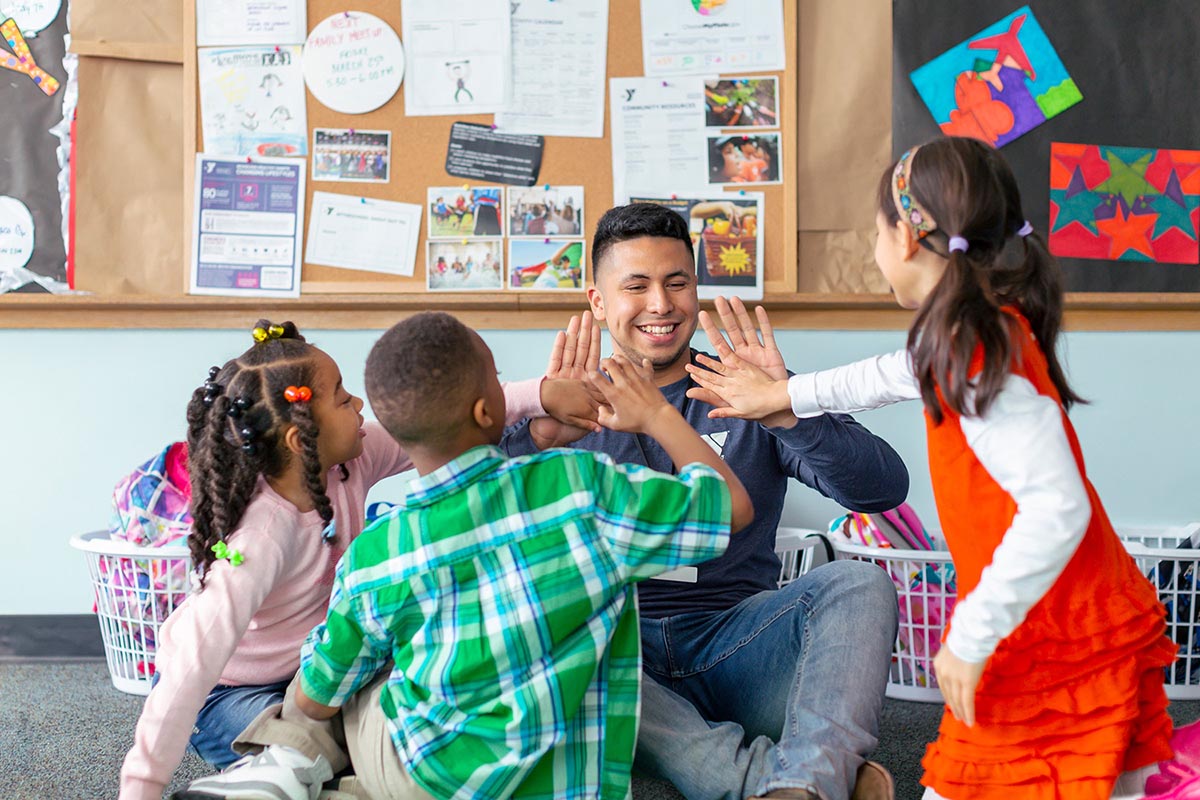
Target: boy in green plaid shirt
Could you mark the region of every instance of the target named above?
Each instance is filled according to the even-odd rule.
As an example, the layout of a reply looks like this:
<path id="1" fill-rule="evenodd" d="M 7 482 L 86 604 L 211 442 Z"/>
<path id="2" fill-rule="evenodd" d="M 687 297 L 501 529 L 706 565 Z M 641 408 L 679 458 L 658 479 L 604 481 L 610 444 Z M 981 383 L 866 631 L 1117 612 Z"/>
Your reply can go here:
<path id="1" fill-rule="evenodd" d="M 282 715 L 326 720 L 341 712 L 358 795 L 373 798 L 627 798 L 636 736 L 641 668 L 634 582 L 721 555 L 730 530 L 743 528 L 754 516 L 749 497 L 732 472 L 656 388 L 647 373 L 618 355 L 597 370 L 599 332 L 586 325 L 563 373 L 586 374 L 599 399 L 598 422 L 613 429 L 653 435 L 680 468 L 674 477 L 635 465 L 616 465 L 604 454 L 560 449 L 508 460 L 498 448 L 505 416 L 504 401 L 491 353 L 478 335 L 448 315 L 427 311 L 394 326 L 376 344 L 367 360 L 367 392 L 377 419 L 404 445 L 420 475 L 409 484 L 402 507 L 358 536 L 338 565 L 327 621 L 311 633 Z M 277 730 L 241 739 L 276 744 L 259 758 L 279 762 L 280 743 L 300 750 L 293 772 L 328 760 L 331 772 L 346 765 L 335 737 L 291 738 Z M 260 783 L 277 764 L 251 764 L 242 765 L 243 784 Z M 262 797 L 316 797 L 292 792 Z"/>

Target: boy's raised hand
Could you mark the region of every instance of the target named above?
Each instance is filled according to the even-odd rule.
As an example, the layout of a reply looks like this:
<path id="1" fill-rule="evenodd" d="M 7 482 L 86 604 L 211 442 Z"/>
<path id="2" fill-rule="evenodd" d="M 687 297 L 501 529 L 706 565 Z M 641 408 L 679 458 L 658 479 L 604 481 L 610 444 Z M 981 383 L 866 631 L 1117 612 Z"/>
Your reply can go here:
<path id="1" fill-rule="evenodd" d="M 648 359 L 644 360 L 640 368 L 621 354 L 615 354 L 612 358 L 606 359 L 600 365 L 602 370 L 591 373 L 588 379 L 592 385 L 604 398 L 604 404 L 600 406 L 598 419 L 601 425 L 612 430 L 636 433 L 650 433 L 650 427 L 661 414 L 678 413 L 667 401 L 653 381 L 653 369 Z"/>

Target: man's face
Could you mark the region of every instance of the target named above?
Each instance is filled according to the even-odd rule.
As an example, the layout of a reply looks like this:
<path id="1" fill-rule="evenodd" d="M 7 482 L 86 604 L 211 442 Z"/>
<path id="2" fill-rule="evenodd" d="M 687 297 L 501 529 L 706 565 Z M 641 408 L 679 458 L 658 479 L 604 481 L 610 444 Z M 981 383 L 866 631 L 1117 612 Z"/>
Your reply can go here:
<path id="1" fill-rule="evenodd" d="M 686 245 L 678 239 L 646 236 L 617 243 L 609 249 L 596 269 L 596 284 L 588 290 L 588 296 L 595 318 L 606 322 L 615 349 L 637 364 L 648 358 L 654 367 L 659 386 L 685 377 L 684 365 L 690 360 L 688 347 L 698 321 L 697 283 L 693 259 Z"/>

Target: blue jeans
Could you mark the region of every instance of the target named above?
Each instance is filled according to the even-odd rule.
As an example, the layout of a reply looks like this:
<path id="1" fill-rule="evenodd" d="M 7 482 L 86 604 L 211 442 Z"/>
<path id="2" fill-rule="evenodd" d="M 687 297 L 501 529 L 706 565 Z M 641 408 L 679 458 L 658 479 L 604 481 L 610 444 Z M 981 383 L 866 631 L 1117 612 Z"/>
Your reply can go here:
<path id="1" fill-rule="evenodd" d="M 827 800 L 847 800 L 859 766 L 876 745 L 883 699 L 897 626 L 897 596 L 889 575 L 874 565 L 839 560 L 816 569 L 782 589 L 760 593 L 725 611 L 690 613 L 641 621 L 645 677 L 635 766 L 641 771 L 670 781 L 690 800 L 740 800 L 783 788 L 804 788 Z"/>
<path id="2" fill-rule="evenodd" d="M 265 685 L 228 686 L 219 684 L 210 692 L 197 717 L 189 743 L 189 749 L 217 769 L 222 769 L 242 756 L 232 750 L 232 744 L 241 732 L 267 707 L 282 703 L 290 679 L 281 682 Z M 159 675 L 155 674 L 153 684 L 157 684 Z"/>

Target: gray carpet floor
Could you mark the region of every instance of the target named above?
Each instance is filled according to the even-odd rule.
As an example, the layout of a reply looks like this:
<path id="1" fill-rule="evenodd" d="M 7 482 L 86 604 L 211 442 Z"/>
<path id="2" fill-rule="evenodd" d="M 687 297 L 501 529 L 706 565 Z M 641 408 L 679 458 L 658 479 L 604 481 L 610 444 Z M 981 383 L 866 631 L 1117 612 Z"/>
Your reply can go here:
<path id="1" fill-rule="evenodd" d="M 120 764 L 131 743 L 143 699 L 114 690 L 103 661 L 22 663 L 0 661 L 0 800 L 98 800 L 116 798 Z M 926 743 L 934 738 L 941 706 L 889 700 L 885 704 L 880 746 L 874 755 L 896 778 L 898 800 L 915 800 L 920 797 L 920 760 Z M 670 785 L 637 777 L 633 793 L 635 800 L 677 800 L 681 797 Z M 191 780 L 210 771 L 201 760 L 189 755 L 176 773 L 170 792 L 183 787 Z M 1200 702 L 1173 702 L 1172 714 L 1180 724 L 1200 718 Z"/>

